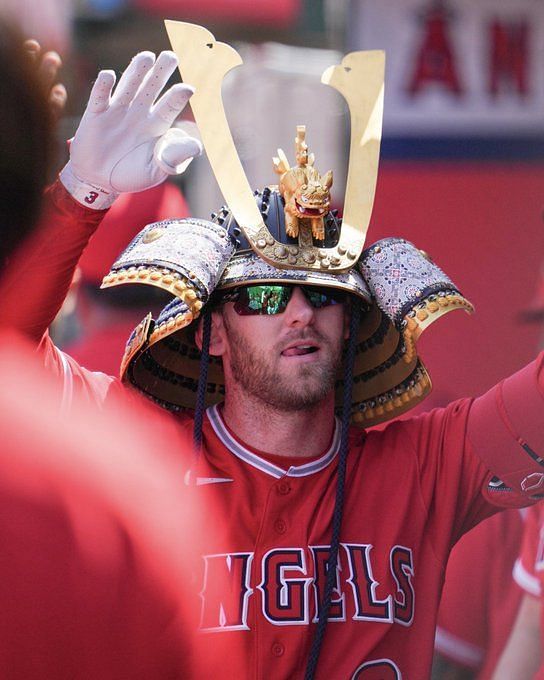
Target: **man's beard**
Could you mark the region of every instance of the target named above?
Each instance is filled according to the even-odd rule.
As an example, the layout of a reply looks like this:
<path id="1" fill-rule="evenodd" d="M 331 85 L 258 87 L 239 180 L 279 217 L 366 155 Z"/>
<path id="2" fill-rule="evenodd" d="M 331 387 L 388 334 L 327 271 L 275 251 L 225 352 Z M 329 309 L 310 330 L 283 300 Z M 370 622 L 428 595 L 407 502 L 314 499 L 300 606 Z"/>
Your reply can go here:
<path id="1" fill-rule="evenodd" d="M 318 404 L 333 390 L 341 360 L 343 339 L 339 339 L 338 346 L 334 346 L 328 339 L 314 330 L 311 337 L 319 341 L 322 355 L 320 362 L 299 365 L 288 378 L 277 369 L 278 364 L 271 361 L 261 349 L 246 340 L 225 321 L 231 349 L 231 370 L 235 381 L 239 383 L 246 392 L 279 411 L 296 411 L 308 409 Z M 286 338 L 284 342 L 304 339 L 304 334 L 295 333 L 292 337 Z M 275 356 L 279 355 L 279 348 L 274 348 Z"/>

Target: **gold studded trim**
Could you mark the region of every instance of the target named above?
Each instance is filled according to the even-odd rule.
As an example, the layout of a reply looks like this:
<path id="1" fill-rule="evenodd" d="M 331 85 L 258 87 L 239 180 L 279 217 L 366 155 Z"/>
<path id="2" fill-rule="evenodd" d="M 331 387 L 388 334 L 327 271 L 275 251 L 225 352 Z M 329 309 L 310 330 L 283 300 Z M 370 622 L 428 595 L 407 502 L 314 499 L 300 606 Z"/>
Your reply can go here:
<path id="1" fill-rule="evenodd" d="M 107 288 L 125 284 L 141 284 L 152 285 L 168 292 L 184 301 L 193 315 L 191 321 L 198 316 L 203 304 L 202 295 L 193 282 L 191 272 L 187 278 L 165 267 L 148 266 L 132 267 L 113 270 L 103 278 L 101 288 Z"/>
<path id="2" fill-rule="evenodd" d="M 413 361 L 416 356 L 416 343 L 423 331 L 432 323 L 445 314 L 456 309 L 463 309 L 468 313 L 474 313 L 474 306 L 464 297 L 459 293 L 453 292 L 444 295 L 432 294 L 423 300 L 404 317 L 404 324 L 403 337 L 406 349 L 403 359 L 407 364 Z"/>
<path id="3" fill-rule="evenodd" d="M 430 393 L 432 386 L 430 377 L 422 363 L 418 362 L 414 371 L 403 383 L 388 391 L 354 405 L 351 418 L 353 424 L 363 427 L 369 427 L 391 419 L 407 411 L 423 400 Z"/>
<path id="4" fill-rule="evenodd" d="M 149 342 L 152 344 L 191 324 L 199 315 L 199 311 L 191 312 L 193 311 L 186 311 L 188 312 L 178 314 L 174 317 L 169 318 L 167 321 L 162 323 L 154 329 L 150 336 Z"/>
<path id="5" fill-rule="evenodd" d="M 361 250 L 349 249 L 344 245 L 339 245 L 333 248 L 319 248 L 312 245 L 297 246 L 293 245 L 287 245 L 277 242 L 270 234 L 269 230 L 264 226 L 250 242 L 255 251 L 269 262 L 273 262 L 275 266 L 284 268 L 295 267 L 309 270 L 324 271 L 331 270 L 335 275 L 340 271 L 349 271 L 355 264 Z"/>

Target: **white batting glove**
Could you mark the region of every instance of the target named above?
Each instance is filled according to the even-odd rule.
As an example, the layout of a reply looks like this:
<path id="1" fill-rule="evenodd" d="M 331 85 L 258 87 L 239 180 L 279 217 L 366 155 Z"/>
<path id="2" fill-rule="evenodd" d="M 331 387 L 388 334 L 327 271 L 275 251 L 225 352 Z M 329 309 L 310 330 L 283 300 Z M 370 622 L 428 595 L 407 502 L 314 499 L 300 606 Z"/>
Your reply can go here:
<path id="1" fill-rule="evenodd" d="M 113 93 L 116 77 L 113 71 L 100 71 L 92 89 L 87 107 L 70 146 L 70 160 L 60 174 L 61 181 L 74 198 L 83 205 L 95 209 L 104 209 L 111 205 L 119 193 L 140 191 L 159 185 L 167 176 L 182 173 L 193 157 L 201 154 L 202 146 L 198 140 L 171 126 L 186 104 L 194 90 L 186 84 L 175 84 L 155 102 L 162 89 L 177 66 L 177 57 L 173 52 L 164 51 L 156 58 L 152 52 L 142 52 L 135 56 L 120 79 Z"/>

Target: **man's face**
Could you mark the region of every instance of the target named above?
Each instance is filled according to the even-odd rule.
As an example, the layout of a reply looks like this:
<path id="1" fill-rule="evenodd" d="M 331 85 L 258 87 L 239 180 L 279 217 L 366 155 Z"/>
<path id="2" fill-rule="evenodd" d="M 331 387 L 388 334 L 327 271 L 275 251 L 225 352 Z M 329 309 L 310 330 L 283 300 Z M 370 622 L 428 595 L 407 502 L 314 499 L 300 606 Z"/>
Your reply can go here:
<path id="1" fill-rule="evenodd" d="M 316 309 L 308 301 L 299 288 L 295 288 L 284 312 L 276 315 L 241 316 L 237 314 L 232 303 L 226 303 L 220 312 L 216 312 L 216 331 L 221 337 L 223 364 L 228 395 L 229 386 L 235 383 L 246 392 L 279 410 L 304 410 L 320 402 L 332 393 L 337 372 L 341 362 L 341 353 L 347 330 L 345 305 L 339 304 Z"/>

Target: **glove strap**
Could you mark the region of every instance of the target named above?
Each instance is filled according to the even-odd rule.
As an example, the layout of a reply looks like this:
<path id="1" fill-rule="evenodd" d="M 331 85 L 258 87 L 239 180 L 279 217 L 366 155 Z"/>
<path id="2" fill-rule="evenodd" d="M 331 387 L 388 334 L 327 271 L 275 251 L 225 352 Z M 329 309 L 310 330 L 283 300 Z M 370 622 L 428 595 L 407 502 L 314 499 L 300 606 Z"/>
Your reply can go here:
<path id="1" fill-rule="evenodd" d="M 108 191 L 96 185 L 78 178 L 73 171 L 69 161 L 60 173 L 59 177 L 62 183 L 75 200 L 85 207 L 97 210 L 103 210 L 109 208 L 117 198 L 119 194 L 112 191 Z"/>

